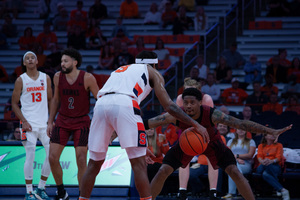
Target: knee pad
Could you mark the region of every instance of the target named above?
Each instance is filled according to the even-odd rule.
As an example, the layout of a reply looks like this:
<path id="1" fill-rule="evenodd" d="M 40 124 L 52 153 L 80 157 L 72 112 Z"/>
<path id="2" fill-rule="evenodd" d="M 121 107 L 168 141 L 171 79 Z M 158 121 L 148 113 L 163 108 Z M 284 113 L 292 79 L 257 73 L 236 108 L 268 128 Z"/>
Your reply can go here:
<path id="1" fill-rule="evenodd" d="M 105 160 L 106 154 L 106 152 L 99 152 L 89 151 L 89 158 L 95 161 L 98 161 Z"/>
<path id="2" fill-rule="evenodd" d="M 41 175 L 47 177 L 50 175 L 51 170 L 49 160 L 49 146 L 51 145 L 44 145 L 46 156 L 45 160 L 42 167 Z"/>
<path id="3" fill-rule="evenodd" d="M 26 157 L 24 165 L 24 172 L 25 180 L 32 180 L 33 178 L 33 164 L 35 156 L 35 148 L 36 148 L 34 144 L 29 142 L 30 141 L 26 141 L 26 144 L 25 142 L 24 146 L 26 153 Z"/>
<path id="4" fill-rule="evenodd" d="M 130 147 L 125 149 L 127 153 L 129 159 L 137 158 L 143 156 L 147 155 L 146 154 L 147 147 Z"/>

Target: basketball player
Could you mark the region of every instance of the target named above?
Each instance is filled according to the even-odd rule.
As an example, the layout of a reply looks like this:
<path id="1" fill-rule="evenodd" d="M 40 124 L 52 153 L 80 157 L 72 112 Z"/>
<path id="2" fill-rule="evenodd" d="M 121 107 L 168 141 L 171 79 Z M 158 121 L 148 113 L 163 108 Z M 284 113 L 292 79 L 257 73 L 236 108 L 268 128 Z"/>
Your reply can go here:
<path id="1" fill-rule="evenodd" d="M 16 115 L 20 119 L 20 123 L 22 127 L 22 133 L 21 140 L 26 152 L 26 157 L 24 165 L 24 172 L 26 187 L 26 192 L 25 199 L 28 200 L 40 198 L 48 200 L 49 198 L 45 190 L 45 185 L 51 170 L 50 169 L 48 155 L 49 157 L 49 138 L 46 132 L 48 117 L 48 106 L 52 97 L 51 80 L 49 76 L 44 73 L 37 71 L 37 66 L 38 62 L 36 54 L 28 50 L 23 57 L 23 64 L 26 68 L 24 73 L 17 78 L 12 96 L 12 108 Z M 39 139 L 42 143 L 46 152 L 46 157 L 42 167 L 41 178 L 37 189 L 33 191 L 32 181 L 33 179 L 33 165 L 37 139 Z M 19 100 L 21 103 L 21 110 L 19 106 Z"/>
<path id="2" fill-rule="evenodd" d="M 142 119 L 140 115 L 141 113 L 139 105 L 144 98 L 148 95 L 153 88 L 158 99 L 164 108 L 168 112 L 178 119 L 194 127 L 198 133 L 202 133 L 203 137 L 207 140 L 208 136 L 205 128 L 200 125 L 186 114 L 171 100 L 164 87 L 164 80 L 160 73 L 155 68 L 158 61 L 157 55 L 153 52 L 149 51 L 143 51 L 136 56 L 136 64 L 122 66 L 113 72 L 103 87 L 98 93 L 98 98 L 94 110 L 94 115 L 92 119 L 89 138 L 89 152 L 90 158 L 87 169 L 83 177 L 80 190 L 81 194 L 79 199 L 84 200 L 89 199 L 94 185 L 95 179 L 105 159 L 110 139 L 114 130 L 115 130 L 118 136 L 121 147 L 126 150 L 129 159 L 134 173 L 134 178 L 136 187 L 139 193 L 140 199 L 152 199 L 149 182 L 147 174 L 147 168 L 145 158 L 147 146 L 146 135 Z"/>
<path id="3" fill-rule="evenodd" d="M 234 180 L 241 195 L 247 200 L 255 200 L 250 186 L 246 178 L 241 174 L 236 165 L 236 159 L 229 148 L 222 142 L 219 132 L 214 128 L 216 123 L 221 123 L 233 127 L 251 132 L 271 134 L 277 137 L 282 133 L 292 128 L 292 125 L 286 127 L 282 129 L 275 130 L 247 120 L 240 120 L 225 114 L 220 111 L 201 104 L 202 94 L 197 88 L 189 88 L 184 90 L 182 97 L 183 97 L 183 108 L 186 113 L 206 128 L 210 137 L 210 141 L 207 148 L 203 154 L 208 158 L 214 169 L 221 168 Z M 151 191 L 154 199 L 160 192 L 168 176 L 180 167 L 185 167 L 190 162 L 193 157 L 185 154 L 181 149 L 178 143 L 169 150 L 164 158 L 163 163 L 158 172 L 152 180 L 151 183 Z M 164 114 L 150 119 L 145 122 L 145 128 L 151 128 L 170 123 L 176 124 L 183 130 L 190 126 L 178 121 L 173 116 L 168 113 Z"/>
<path id="4" fill-rule="evenodd" d="M 54 178 L 57 186 L 57 191 L 56 200 L 64 200 L 69 198 L 63 184 L 63 172 L 59 160 L 62 152 L 68 141 L 71 134 L 73 135 L 78 171 L 77 177 L 79 186 L 87 164 L 87 146 L 90 122 L 90 117 L 88 116 L 90 105 L 90 92 L 92 93 L 95 99 L 99 89 L 96 80 L 92 74 L 79 70 L 82 60 L 81 54 L 75 49 L 70 48 L 65 50 L 62 52 L 61 65 L 61 72 L 57 72 L 54 77 L 54 96 L 51 102 L 51 107 L 47 132 L 50 137 L 50 152 L 49 159 L 52 172 Z M 58 115 L 55 122 L 55 126 L 53 129 L 53 122 L 58 111 Z"/>
<path id="5" fill-rule="evenodd" d="M 179 170 L 179 191 L 178 196 L 177 196 L 179 200 L 186 200 L 187 198 L 187 188 L 189 179 L 190 171 L 189 164 L 186 165 L 188 166 L 184 168 L 180 167 Z M 210 189 L 209 194 L 210 200 L 218 199 L 217 198 L 217 189 L 216 191 L 218 180 L 218 169 L 214 169 L 208 159 L 207 158 L 208 168 L 208 176 Z M 185 89 L 190 88 L 195 88 L 201 91 L 201 84 L 197 81 L 189 77 L 184 79 L 184 84 L 183 88 Z M 215 107 L 212 99 L 210 95 L 206 94 L 203 94 L 202 103 L 202 105 L 206 105 L 211 107 L 211 108 Z M 183 107 L 183 103 L 182 94 L 178 95 L 178 96 L 175 103 L 181 107 Z"/>

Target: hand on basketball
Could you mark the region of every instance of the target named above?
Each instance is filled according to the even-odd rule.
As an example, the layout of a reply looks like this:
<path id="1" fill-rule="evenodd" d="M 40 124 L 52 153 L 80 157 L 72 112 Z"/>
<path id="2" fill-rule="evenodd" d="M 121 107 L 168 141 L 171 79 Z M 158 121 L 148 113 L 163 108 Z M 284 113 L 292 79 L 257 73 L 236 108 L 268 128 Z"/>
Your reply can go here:
<path id="1" fill-rule="evenodd" d="M 206 128 L 200 125 L 196 127 L 195 128 L 196 132 L 197 132 L 202 135 L 203 139 L 204 137 L 204 142 L 207 143 L 209 143 L 210 139 L 207 131 Z"/>

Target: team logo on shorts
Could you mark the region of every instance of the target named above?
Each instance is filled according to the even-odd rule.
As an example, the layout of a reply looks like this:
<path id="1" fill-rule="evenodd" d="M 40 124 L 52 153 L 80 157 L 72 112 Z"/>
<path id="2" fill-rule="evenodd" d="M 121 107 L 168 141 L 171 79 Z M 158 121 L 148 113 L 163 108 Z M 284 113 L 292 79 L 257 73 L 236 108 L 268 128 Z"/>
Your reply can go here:
<path id="1" fill-rule="evenodd" d="M 145 129 L 144 124 L 142 122 L 138 122 L 137 124 L 138 130 L 138 146 L 141 147 L 146 147 L 147 143 Z"/>

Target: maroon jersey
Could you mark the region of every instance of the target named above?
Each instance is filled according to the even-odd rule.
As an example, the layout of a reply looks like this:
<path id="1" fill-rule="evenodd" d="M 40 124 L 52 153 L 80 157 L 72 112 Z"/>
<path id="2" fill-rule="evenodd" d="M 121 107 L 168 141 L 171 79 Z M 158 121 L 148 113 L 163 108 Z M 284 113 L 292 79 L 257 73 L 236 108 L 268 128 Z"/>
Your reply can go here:
<path id="1" fill-rule="evenodd" d="M 80 117 L 87 115 L 88 115 L 90 106 L 90 100 L 89 98 L 90 94 L 88 90 L 87 92 L 84 86 L 84 78 L 85 72 L 80 70 L 80 72 L 76 80 L 71 86 L 66 79 L 66 75 L 62 73 L 60 73 L 59 82 L 59 86 L 58 86 L 61 99 L 59 113 L 61 115 L 73 118 Z"/>

